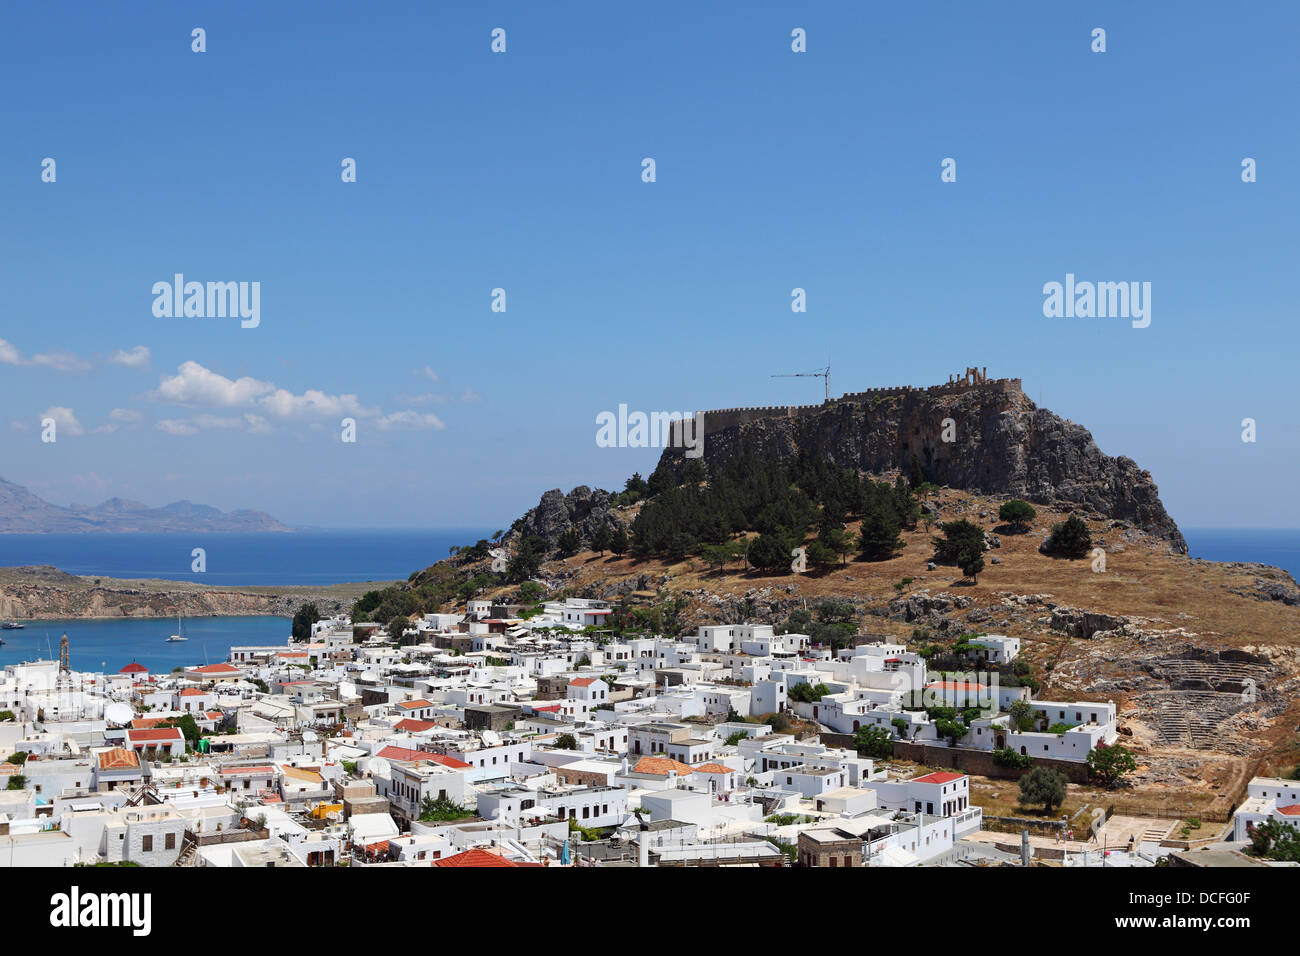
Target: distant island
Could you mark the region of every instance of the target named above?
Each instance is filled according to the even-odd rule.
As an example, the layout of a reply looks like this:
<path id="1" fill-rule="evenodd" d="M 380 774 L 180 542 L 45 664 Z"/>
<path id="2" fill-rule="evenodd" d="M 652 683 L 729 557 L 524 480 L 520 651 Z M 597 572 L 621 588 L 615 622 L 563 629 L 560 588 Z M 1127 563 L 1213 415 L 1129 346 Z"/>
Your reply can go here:
<path id="1" fill-rule="evenodd" d="M 182 500 L 158 508 L 116 497 L 94 506 L 73 505 L 67 508 L 53 505 L 30 492 L 27 488 L 0 478 L 0 534 L 39 533 L 83 533 L 290 532 L 294 530 L 264 512 L 248 510 L 225 512 L 213 507 Z"/>

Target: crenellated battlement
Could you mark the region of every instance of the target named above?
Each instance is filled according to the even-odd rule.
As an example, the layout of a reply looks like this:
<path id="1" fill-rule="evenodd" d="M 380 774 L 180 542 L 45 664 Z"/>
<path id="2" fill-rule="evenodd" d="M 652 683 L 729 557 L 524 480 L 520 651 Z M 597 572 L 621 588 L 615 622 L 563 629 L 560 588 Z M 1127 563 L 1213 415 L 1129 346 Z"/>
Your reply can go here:
<path id="1" fill-rule="evenodd" d="M 861 404 L 876 400 L 912 396 L 946 396 L 981 390 L 1013 393 L 1022 391 L 1021 378 L 988 379 L 985 368 L 968 367 L 963 375 L 950 375 L 948 383 L 926 387 L 904 386 L 880 387 L 844 394 L 840 398 L 813 405 L 783 405 L 738 407 L 708 410 L 696 413 L 704 415 L 704 429 L 706 434 L 737 425 L 770 418 L 796 418 L 818 413 L 842 404 Z"/>

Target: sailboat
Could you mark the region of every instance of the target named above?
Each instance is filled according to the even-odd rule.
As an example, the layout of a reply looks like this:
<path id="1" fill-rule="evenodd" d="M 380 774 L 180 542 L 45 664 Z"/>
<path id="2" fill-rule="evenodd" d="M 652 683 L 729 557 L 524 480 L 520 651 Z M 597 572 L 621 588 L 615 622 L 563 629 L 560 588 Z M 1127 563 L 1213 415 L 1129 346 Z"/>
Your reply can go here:
<path id="1" fill-rule="evenodd" d="M 183 635 L 180 616 L 178 614 L 178 633 L 172 635 L 166 639 L 165 643 L 175 643 L 188 641 L 188 638 Z"/>

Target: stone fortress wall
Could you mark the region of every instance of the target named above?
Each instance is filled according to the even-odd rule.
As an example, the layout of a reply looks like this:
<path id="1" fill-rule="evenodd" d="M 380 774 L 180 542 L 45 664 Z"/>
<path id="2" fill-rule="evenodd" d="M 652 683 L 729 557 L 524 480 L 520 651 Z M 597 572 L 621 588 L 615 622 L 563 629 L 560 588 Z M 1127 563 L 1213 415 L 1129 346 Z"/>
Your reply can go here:
<path id="1" fill-rule="evenodd" d="M 968 367 L 963 375 L 951 375 L 945 384 L 921 388 L 910 386 L 884 387 L 844 394 L 839 398 L 812 405 L 744 407 L 708 410 L 696 414 L 704 416 L 705 435 L 733 426 L 769 418 L 799 418 L 820 413 L 839 404 L 862 404 L 880 399 L 917 395 L 934 396 L 955 395 L 979 389 L 1015 393 L 1021 391 L 1021 378 L 988 379 L 985 368 Z"/>

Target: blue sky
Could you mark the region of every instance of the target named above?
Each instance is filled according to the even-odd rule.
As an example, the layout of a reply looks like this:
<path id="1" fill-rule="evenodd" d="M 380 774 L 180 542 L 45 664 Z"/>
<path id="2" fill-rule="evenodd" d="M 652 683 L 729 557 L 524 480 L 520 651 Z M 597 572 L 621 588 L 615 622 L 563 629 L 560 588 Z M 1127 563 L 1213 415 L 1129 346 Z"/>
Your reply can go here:
<path id="1" fill-rule="evenodd" d="M 1293 7 L 1119 3 L 775 4 L 346 4 L 307 3 L 7 5 L 0 14 L 0 284 L 0 475 L 61 504 L 124 497 L 263 509 L 290 523 L 330 527 L 504 525 L 552 486 L 620 486 L 630 472 L 652 470 L 657 450 L 597 448 L 595 415 L 623 404 L 649 411 L 820 401 L 821 381 L 769 377 L 832 363 L 834 393 L 880 385 L 937 383 L 970 364 L 1022 379 L 1031 398 L 1090 428 L 1104 453 L 1129 455 L 1152 472 L 1171 515 L 1183 526 L 1300 525 L 1300 502 L 1265 490 L 1297 469 L 1300 442 L 1293 414 L 1297 192 Z M 1042 285 L 1069 274 L 1099 281 L 1150 281 L 1153 322 L 1044 318 Z M 152 284 L 179 272 L 194 280 L 261 282 L 261 321 L 154 317 Z M 42 444 L 38 420 L 51 407 L 72 411 L 57 440 Z M 339 441 L 340 409 L 357 409 L 358 442 Z M 791 288 L 807 289 L 808 313 L 790 313 Z M 357 159 L 358 182 L 340 182 L 342 158 Z M 1107 29 L 1107 53 L 1090 52 L 1092 28 Z M 942 158 L 957 160 L 957 183 L 940 183 Z M 806 29 L 808 53 L 790 52 L 792 28 Z M 1258 161 L 1258 183 L 1241 182 L 1242 158 Z M 1258 442 L 1241 442 L 1242 418 L 1258 420 Z M 190 52 L 192 28 L 207 30 L 207 53 Z M 489 51 L 494 27 L 507 29 L 507 53 Z M 507 313 L 489 310 L 495 287 L 507 289 Z M 57 182 L 41 182 L 42 158 L 57 160 Z M 645 156 L 657 160 L 657 183 L 640 181 Z"/>

